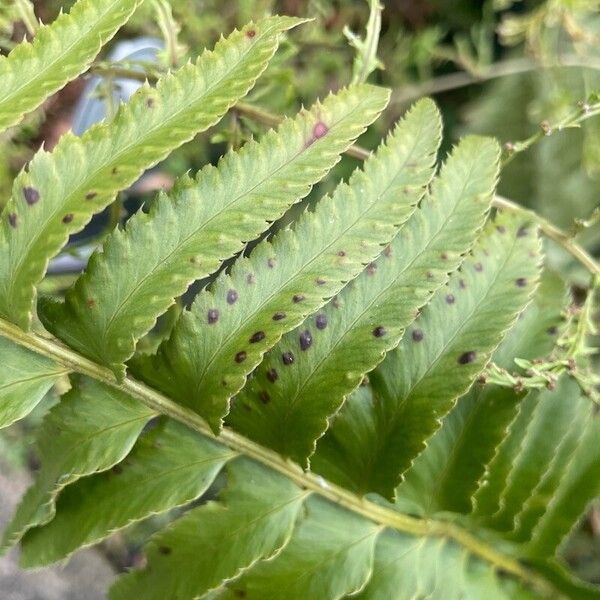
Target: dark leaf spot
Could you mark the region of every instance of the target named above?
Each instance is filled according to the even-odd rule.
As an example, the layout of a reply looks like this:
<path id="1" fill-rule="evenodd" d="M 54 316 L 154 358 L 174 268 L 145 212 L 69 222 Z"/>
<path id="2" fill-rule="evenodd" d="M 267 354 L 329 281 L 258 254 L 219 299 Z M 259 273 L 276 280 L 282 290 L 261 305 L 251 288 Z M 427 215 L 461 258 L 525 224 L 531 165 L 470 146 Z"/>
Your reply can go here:
<path id="1" fill-rule="evenodd" d="M 526 226 L 522 226 L 518 229 L 517 233 L 517 237 L 521 238 L 522 237 L 526 237 L 528 234 L 528 229 Z"/>
<path id="2" fill-rule="evenodd" d="M 146 102 L 148 108 L 153 108 L 155 104 L 155 102 L 153 98 L 149 97 Z"/>
<path id="3" fill-rule="evenodd" d="M 464 353 L 458 358 L 458 363 L 462 365 L 468 364 L 473 362 L 476 358 L 476 352 L 474 351 L 468 351 Z"/>
<path id="4" fill-rule="evenodd" d="M 123 473 L 123 467 L 120 465 L 118 464 L 112 467 L 112 471 L 115 475 L 119 475 Z"/>
<path id="5" fill-rule="evenodd" d="M 434 276 L 432 272 L 430 271 L 428 271 L 426 275 L 428 279 L 433 279 Z"/>
<path id="6" fill-rule="evenodd" d="M 474 264 L 474 267 L 475 271 L 480 272 L 484 271 L 483 270 L 483 265 L 479 262 L 478 262 Z"/>
<path id="7" fill-rule="evenodd" d="M 219 318 L 219 312 L 218 310 L 213 308 L 208 310 L 207 315 L 208 324 L 213 324 L 217 322 Z"/>
<path id="8" fill-rule="evenodd" d="M 263 331 L 257 331 L 252 335 L 250 339 L 250 343 L 257 343 L 265 339 L 265 332 Z"/>
<path id="9" fill-rule="evenodd" d="M 31 187 L 24 187 L 23 190 L 23 194 L 26 201 L 29 206 L 36 204 L 40 199 L 40 194 L 35 188 Z"/>
<path id="10" fill-rule="evenodd" d="M 391 245 L 389 245 L 384 249 L 383 254 L 384 256 L 389 258 L 391 256 L 392 252 Z"/>
<path id="11" fill-rule="evenodd" d="M 227 302 L 228 304 L 232 305 L 236 302 L 238 298 L 238 294 L 236 290 L 234 289 L 230 289 L 227 293 L 227 298 L 226 296 Z"/>
<path id="12" fill-rule="evenodd" d="M 278 374 L 276 370 L 277 369 L 272 368 L 267 371 L 266 376 L 268 380 L 272 383 L 274 383 L 278 378 Z"/>
<path id="13" fill-rule="evenodd" d="M 18 221 L 16 213 L 11 213 L 7 216 L 8 222 L 12 228 L 17 228 L 18 224 Z"/>
<path id="14" fill-rule="evenodd" d="M 86 304 L 88 308 L 92 309 L 96 307 L 96 303 L 95 300 L 90 298 L 90 299 L 87 300 Z"/>
<path id="15" fill-rule="evenodd" d="M 527 285 L 527 279 L 522 277 L 521 278 L 517 278 L 515 281 L 515 283 L 517 287 L 526 287 Z"/>
<path id="16" fill-rule="evenodd" d="M 85 195 L 86 200 L 92 200 L 97 197 L 97 192 L 93 191 L 89 192 Z"/>
<path id="17" fill-rule="evenodd" d="M 270 396 L 268 392 L 264 390 L 261 390 L 259 394 L 259 398 L 262 403 L 264 404 L 268 404 L 271 400 Z"/>
<path id="18" fill-rule="evenodd" d="M 424 336 L 423 331 L 420 329 L 414 329 L 412 333 L 412 338 L 415 342 L 419 342 L 423 340 Z"/>
<path id="19" fill-rule="evenodd" d="M 340 304 L 339 300 L 337 296 L 335 296 L 332 301 L 332 304 L 334 308 L 339 309 L 341 305 Z"/>
<path id="20" fill-rule="evenodd" d="M 449 294 L 446 296 L 446 300 L 447 304 L 453 304 L 455 301 L 455 297 L 453 294 Z"/>
<path id="21" fill-rule="evenodd" d="M 301 294 L 298 294 L 293 296 L 293 302 L 296 303 L 300 303 L 304 301 L 305 300 L 305 296 Z"/>
<path id="22" fill-rule="evenodd" d="M 311 334 L 309 330 L 305 330 L 300 334 L 299 339 L 301 350 L 304 351 L 308 350 L 312 344 L 313 339 Z"/>
<path id="23" fill-rule="evenodd" d="M 270 258 L 267 260 L 267 264 L 268 268 L 273 269 L 275 265 L 275 262 L 273 258 Z"/>
<path id="24" fill-rule="evenodd" d="M 372 332 L 375 337 L 381 337 L 385 336 L 386 332 L 385 328 L 382 326 L 377 326 Z"/>
<path id="25" fill-rule="evenodd" d="M 74 217 L 75 216 L 71 213 L 64 215 L 62 221 L 64 224 L 68 224 L 72 222 Z"/>
<path id="26" fill-rule="evenodd" d="M 239 351 L 235 356 L 235 360 L 237 363 L 241 363 L 245 361 L 247 357 L 247 353 L 244 351 Z"/>
<path id="27" fill-rule="evenodd" d="M 366 270 L 368 275 L 374 275 L 377 270 L 377 264 L 373 262 L 368 265 Z"/>
<path id="28" fill-rule="evenodd" d="M 326 280 L 325 280 L 321 278 L 317 278 L 316 280 L 316 284 L 320 286 L 321 286 L 326 284 Z"/>
<path id="29" fill-rule="evenodd" d="M 460 279 L 459 282 L 459 286 L 461 289 L 465 289 L 467 287 L 465 281 L 462 279 Z"/>
<path id="30" fill-rule="evenodd" d="M 256 31 L 252 29 L 251 29 L 246 32 L 246 37 L 250 38 L 251 39 L 255 37 L 256 35 Z"/>
<path id="31" fill-rule="evenodd" d="M 273 315 L 272 320 L 277 321 L 278 321 L 282 320 L 286 318 L 286 314 L 282 312 L 278 312 Z"/>
<path id="32" fill-rule="evenodd" d="M 158 548 L 158 552 L 163 555 L 170 555 L 172 551 L 170 547 L 165 546 L 161 546 Z"/>
<path id="33" fill-rule="evenodd" d="M 283 364 L 288 366 L 292 364 L 294 361 L 294 356 L 292 352 L 287 351 L 289 352 L 285 352 L 282 354 L 282 358 Z"/>
<path id="34" fill-rule="evenodd" d="M 255 283 L 256 280 L 254 275 L 250 273 L 249 273 L 246 278 L 246 280 L 247 284 L 251 285 Z"/>
<path id="35" fill-rule="evenodd" d="M 448 258 L 448 257 L 447 253 L 443 252 L 442 254 L 441 252 L 440 258 L 443 260 L 447 260 Z"/>
<path id="36" fill-rule="evenodd" d="M 500 234 L 504 234 L 506 232 L 506 228 L 502 225 L 498 225 L 497 224 L 496 229 Z"/>
<path id="37" fill-rule="evenodd" d="M 547 329 L 547 333 L 552 336 L 553 336 L 557 335 L 558 331 L 558 328 L 555 326 L 553 326 Z"/>
<path id="38" fill-rule="evenodd" d="M 340 257 L 344 257 L 346 256 L 346 252 L 342 250 L 341 250 L 336 254 Z"/>
<path id="39" fill-rule="evenodd" d="M 117 167 L 114 167 L 112 170 L 112 175 L 117 175 L 118 173 L 119 172 Z"/>
<path id="40" fill-rule="evenodd" d="M 327 327 L 328 321 L 327 316 L 322 313 L 316 316 L 316 325 L 317 329 L 322 330 L 323 330 Z"/>

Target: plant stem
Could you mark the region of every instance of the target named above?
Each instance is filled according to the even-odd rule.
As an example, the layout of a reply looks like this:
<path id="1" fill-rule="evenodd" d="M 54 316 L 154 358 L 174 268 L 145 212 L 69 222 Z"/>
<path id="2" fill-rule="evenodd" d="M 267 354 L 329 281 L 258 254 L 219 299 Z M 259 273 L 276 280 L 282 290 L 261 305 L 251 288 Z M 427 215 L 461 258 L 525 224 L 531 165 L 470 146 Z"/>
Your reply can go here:
<path id="1" fill-rule="evenodd" d="M 589 104 L 583 102 L 577 109 L 572 111 L 567 115 L 555 123 L 551 124 L 545 121 L 541 124 L 539 129 L 535 134 L 524 140 L 516 142 L 509 142 L 505 145 L 505 149 L 508 153 L 501 166 L 504 167 L 512 161 L 516 155 L 528 149 L 543 138 L 551 135 L 558 131 L 568 128 L 578 127 L 584 121 L 600 114 L 600 99 L 596 99 Z"/>
<path id="2" fill-rule="evenodd" d="M 585 267 L 593 276 L 600 276 L 600 266 L 590 254 L 573 240 L 571 236 L 541 216 L 537 213 L 497 194 L 493 200 L 493 204 L 496 208 L 520 211 L 529 215 L 539 226 L 544 235 L 559 244 Z"/>
<path id="3" fill-rule="evenodd" d="M 432 95 L 482 83 L 502 77 L 536 71 L 541 68 L 585 68 L 593 70 L 600 70 L 600 60 L 595 60 L 591 58 L 582 58 L 576 55 L 566 55 L 558 58 L 556 63 L 542 65 L 538 62 L 527 58 L 512 59 L 494 63 L 485 70 L 479 73 L 460 72 L 452 73 L 434 78 L 419 84 L 406 86 L 394 92 L 390 104 L 396 104 L 408 103 L 423 96 Z"/>
<path id="4" fill-rule="evenodd" d="M 325 481 L 321 476 L 303 470 L 299 465 L 260 445 L 228 428 L 224 428 L 218 436 L 214 435 L 209 425 L 196 413 L 176 403 L 157 391 L 128 376 L 120 384 L 111 371 L 80 355 L 53 338 L 41 336 L 32 332 L 25 332 L 15 325 L 0 318 L 0 335 L 36 353 L 51 359 L 67 369 L 85 375 L 127 394 L 159 413 L 173 419 L 237 452 L 243 454 L 280 473 L 301 487 L 323 497 L 332 502 L 383 526 L 416 536 L 433 536 L 449 538 L 469 550 L 472 554 L 525 581 L 530 585 L 547 594 L 554 591 L 546 581 L 525 567 L 517 560 L 498 551 L 457 525 L 448 522 L 415 518 L 370 501 L 332 483 Z"/>

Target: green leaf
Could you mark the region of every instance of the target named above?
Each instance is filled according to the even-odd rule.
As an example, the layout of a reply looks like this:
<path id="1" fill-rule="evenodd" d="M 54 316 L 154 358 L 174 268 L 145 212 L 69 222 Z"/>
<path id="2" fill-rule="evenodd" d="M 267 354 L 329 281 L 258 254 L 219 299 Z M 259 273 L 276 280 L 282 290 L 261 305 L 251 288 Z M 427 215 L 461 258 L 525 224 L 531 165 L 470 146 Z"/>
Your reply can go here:
<path id="1" fill-rule="evenodd" d="M 44 100 L 87 69 L 104 44 L 110 40 L 121 26 L 126 22 L 142 0 L 79 0 L 68 14 L 62 14 L 50 25 L 40 27 L 31 43 L 24 41 L 15 47 L 7 57 L 0 56 L 0 131 L 18 123 L 25 114 L 41 105 Z"/>
<path id="2" fill-rule="evenodd" d="M 292 229 L 283 230 L 275 236 L 272 242 L 264 241 L 256 247 L 249 257 L 237 260 L 230 274 L 222 274 L 211 288 L 198 295 L 191 310 L 183 314 L 168 341 L 161 346 L 158 355 L 135 365 L 136 374 L 181 403 L 198 411 L 217 431 L 228 411 L 229 399 L 243 387 L 247 376 L 261 360 L 263 354 L 279 340 L 282 334 L 296 326 L 362 270 L 363 265 L 374 259 L 414 209 L 432 175 L 432 166 L 440 135 L 439 115 L 432 101 L 424 100 L 417 104 L 395 130 L 385 145 L 364 164 L 364 171 L 355 171 L 348 184 L 341 184 L 333 194 L 319 202 L 314 212 L 305 212 Z M 380 105 L 369 109 L 379 113 Z"/>
<path id="3" fill-rule="evenodd" d="M 113 122 L 94 126 L 80 138 L 65 134 L 51 154 L 41 150 L 14 182 L 12 198 L 5 207 L 0 228 L 0 315 L 26 329 L 30 325 L 35 286 L 44 275 L 48 262 L 67 242 L 69 235 L 82 229 L 92 216 L 112 201 L 116 193 L 136 181 L 143 171 L 161 160 L 172 150 L 213 124 L 241 97 L 245 95 L 265 68 L 276 47 L 281 33 L 300 22 L 293 18 L 273 17 L 247 27 L 217 44 L 213 52 L 204 52 L 196 62 L 162 78 L 155 89 L 144 85 L 127 104 L 122 104 Z"/>
<path id="4" fill-rule="evenodd" d="M 116 531 L 154 514 L 158 514 L 190 502 L 205 492 L 226 462 L 236 455 L 231 450 L 204 437 L 175 421 L 168 421 L 144 434 L 124 461 L 109 471 L 83 478 L 68 486 L 60 495 L 56 504 L 56 515 L 47 525 L 29 530 L 22 541 L 21 563 L 23 567 L 43 566 L 67 557 L 77 549 L 96 543 Z"/>
<path id="5" fill-rule="evenodd" d="M 155 415 L 150 409 L 121 392 L 85 378 L 77 378 L 71 391 L 65 395 L 60 403 L 52 409 L 45 419 L 38 437 L 38 449 L 41 460 L 41 466 L 34 483 L 27 491 L 5 531 L 2 544 L 4 548 L 17 542 L 32 527 L 45 524 L 53 518 L 55 511 L 55 500 L 62 489 L 79 478 L 95 472 L 109 469 L 127 455 L 144 426 Z"/>
<path id="6" fill-rule="evenodd" d="M 527 302 L 536 285 L 539 242 L 536 234 L 523 226 L 516 216 L 502 215 L 491 223 L 459 271 L 451 276 L 447 287 L 438 291 L 406 333 L 398 349 L 392 351 L 370 377 L 378 396 L 376 405 L 377 445 L 363 448 L 366 460 L 371 460 L 372 468 L 361 485 L 363 492 L 374 491 L 391 498 L 401 475 L 423 449 L 426 441 L 438 428 L 440 419 L 451 409 L 457 398 L 468 390 L 511 324 Z"/>
<path id="7" fill-rule="evenodd" d="M 517 426 L 517 431 L 521 431 L 518 453 L 510 459 L 512 465 L 498 501 L 499 510 L 481 519 L 487 526 L 502 531 L 512 531 L 515 525 L 515 519 L 522 509 L 524 503 L 551 467 L 556 456 L 560 454 L 560 443 L 564 436 L 568 434 L 573 426 L 576 432 L 581 432 L 582 421 L 586 419 L 580 412 L 580 403 L 589 408 L 589 402 L 581 398 L 577 382 L 563 376 L 555 391 L 532 392 L 526 401 L 535 405 L 525 427 Z M 500 447 L 497 453 L 502 453 L 504 448 Z M 524 411 L 522 415 L 528 415 L 530 411 Z"/>
<path id="8" fill-rule="evenodd" d="M 493 458 L 497 448 L 507 434 L 508 428 L 517 415 L 523 395 L 506 388 L 475 386 L 463 397 L 446 417 L 439 429 L 405 475 L 404 480 L 397 489 L 398 503 L 407 511 L 425 514 L 432 514 L 439 511 L 472 512 L 472 496 L 478 488 L 486 466 Z M 553 348 L 565 301 L 564 282 L 554 274 L 546 273 L 543 278 L 532 302 L 520 317 L 494 354 L 492 360 L 501 367 L 514 370 L 514 358 L 532 359 L 547 355 Z"/>
<path id="9" fill-rule="evenodd" d="M 146 550 L 148 565 L 144 570 L 138 571 L 121 578 L 109 593 L 111 600 L 126 600 L 137 597 L 147 600 L 168 598 L 189 599 L 198 598 L 236 576 L 258 560 L 272 557 L 288 542 L 306 494 L 287 479 L 247 459 L 238 459 L 227 467 L 228 481 L 227 487 L 219 503 L 213 502 L 191 510 L 153 538 Z"/>
<path id="10" fill-rule="evenodd" d="M 555 391 L 532 392 L 523 402 L 519 414 L 486 470 L 482 485 L 474 498 L 475 503 L 474 518 L 484 526 L 504 532 L 505 536 L 525 545 L 525 555 L 544 558 L 553 556 L 557 548 L 589 504 L 600 492 L 600 452 L 597 444 L 600 428 L 591 402 L 581 394 L 578 384 L 566 375 L 559 380 Z"/>
<path id="11" fill-rule="evenodd" d="M 261 365 L 257 374 L 237 400 L 230 421 L 235 429 L 306 466 L 307 459 L 314 451 L 316 441 L 327 429 L 328 418 L 337 412 L 345 398 L 384 357 L 385 352 L 398 345 L 405 328 L 435 290 L 446 282 L 449 272 L 456 269 L 471 246 L 488 210 L 497 174 L 499 149 L 494 141 L 468 137 L 458 147 L 434 183 L 431 195 L 425 198 L 381 257 L 369 267 L 318 314 L 284 337 Z M 295 357 L 294 364 L 281 366 L 281 355 L 291 351 Z"/>
<path id="12" fill-rule="evenodd" d="M 206 166 L 193 181 L 188 177 L 168 196 L 163 194 L 147 214 L 140 210 L 128 223 L 124 231 L 117 230 L 107 240 L 102 251 L 93 255 L 86 272 L 67 293 L 65 303 L 43 303 L 42 317 L 47 328 L 81 353 L 123 375 L 123 362 L 132 356 L 137 340 L 151 329 L 156 320 L 191 283 L 216 271 L 222 261 L 240 251 L 245 243 L 254 239 L 295 202 L 305 196 L 339 159 L 339 155 L 360 135 L 387 101 L 387 91 L 370 86 L 358 86 L 343 91 L 282 124 L 277 132 L 270 131 L 260 143 L 250 142 L 240 152 L 228 154 L 217 167 Z M 135 260 L 123 261 L 123 256 L 132 256 Z"/>
<path id="13" fill-rule="evenodd" d="M 2 381 L 0 385 L 0 428 L 6 427 L 24 417 L 32 411 L 61 376 L 66 374 L 68 370 L 56 364 L 51 360 L 22 347 L 0 336 L 0 355 L 2 359 Z"/>
<path id="14" fill-rule="evenodd" d="M 274 600 L 284 598 L 288 600 L 337 600 L 362 589 L 371 575 L 375 543 L 380 530 L 376 524 L 332 504 L 318 497 L 310 497 L 305 503 L 305 514 L 298 524 L 290 541 L 281 552 L 272 560 L 260 562 L 247 574 L 230 586 L 235 596 L 255 600 Z"/>
<path id="15" fill-rule="evenodd" d="M 461 600 L 465 598 L 500 600 L 530 599 L 539 598 L 516 581 L 502 577 L 478 558 L 474 556 L 467 550 L 444 538 L 416 538 L 386 529 L 377 540 L 375 557 L 371 579 L 363 592 L 356 596 L 357 600 L 378 600 L 386 598 L 397 600 L 407 600 L 415 598 L 442 598 L 446 600 Z"/>

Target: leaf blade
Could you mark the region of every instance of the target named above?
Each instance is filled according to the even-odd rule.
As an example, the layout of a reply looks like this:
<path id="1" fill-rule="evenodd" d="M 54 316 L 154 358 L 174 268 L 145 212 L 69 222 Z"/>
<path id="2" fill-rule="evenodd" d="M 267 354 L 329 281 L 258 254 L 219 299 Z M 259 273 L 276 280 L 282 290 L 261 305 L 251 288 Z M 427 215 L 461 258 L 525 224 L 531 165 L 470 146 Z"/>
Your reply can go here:
<path id="1" fill-rule="evenodd" d="M 24 115 L 41 105 L 44 100 L 87 69 L 104 44 L 110 40 L 118 30 L 129 18 L 143 0 L 113 0 L 109 1 L 79 0 L 67 15 L 62 13 L 52 24 L 41 26 L 31 43 L 25 41 L 16 46 L 9 55 L 0 57 L 0 79 L 3 84 L 0 90 L 0 132 L 18 123 Z"/>

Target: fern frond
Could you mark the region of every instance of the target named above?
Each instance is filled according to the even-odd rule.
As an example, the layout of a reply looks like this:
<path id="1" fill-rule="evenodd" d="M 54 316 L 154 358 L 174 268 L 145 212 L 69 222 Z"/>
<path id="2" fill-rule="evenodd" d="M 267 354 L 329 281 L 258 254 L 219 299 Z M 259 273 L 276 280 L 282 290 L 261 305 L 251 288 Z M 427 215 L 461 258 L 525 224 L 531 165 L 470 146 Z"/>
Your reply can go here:
<path id="1" fill-rule="evenodd" d="M 304 465 L 314 450 L 316 440 L 326 431 L 328 418 L 336 413 L 344 399 L 383 358 L 385 352 L 398 345 L 405 328 L 435 290 L 446 282 L 448 273 L 456 269 L 473 243 L 489 208 L 498 169 L 499 147 L 494 141 L 467 137 L 456 149 L 433 184 L 431 195 L 427 196 L 380 258 L 372 264 L 317 315 L 283 338 L 261 365 L 257 374 L 236 401 L 229 421 L 235 429 Z M 293 364 L 282 367 L 280 357 L 290 351 L 296 357 Z"/>
<path id="2" fill-rule="evenodd" d="M 27 491 L 10 523 L 5 530 L 2 543 L 4 549 L 20 540 L 26 531 L 32 527 L 46 523 L 53 518 L 55 511 L 55 499 L 65 486 L 83 476 L 110 468 L 124 458 L 131 448 L 144 426 L 155 413 L 125 394 L 86 378 L 76 378 L 73 389 L 65 395 L 60 403 L 51 410 L 45 419 L 37 440 L 41 466 L 34 483 Z"/>
<path id="3" fill-rule="evenodd" d="M 32 411 L 59 378 L 69 371 L 49 359 L 34 353 L 0 336 L 0 355 L 2 359 L 2 381 L 0 385 L 0 428 L 6 427 L 24 417 Z"/>
<path id="4" fill-rule="evenodd" d="M 0 56 L 0 132 L 20 121 L 24 115 L 41 105 L 44 100 L 87 69 L 104 44 L 110 40 L 143 0 L 79 0 L 68 14 L 62 14 L 50 25 L 41 25 L 31 43 L 24 41 L 15 47 L 7 57 Z"/>
<path id="5" fill-rule="evenodd" d="M 524 401 L 519 414 L 486 471 L 485 482 L 475 496 L 474 518 L 487 527 L 504 532 L 512 539 L 538 549 L 532 553 L 544 556 L 551 555 L 599 490 L 600 452 L 591 440 L 600 433 L 599 425 L 593 415 L 593 406 L 580 392 L 576 382 L 564 375 L 554 391 L 532 392 Z M 548 535 L 541 544 L 537 538 Z"/>
<path id="6" fill-rule="evenodd" d="M 136 341 L 151 329 L 156 319 L 192 282 L 216 271 L 222 261 L 240 251 L 244 243 L 256 238 L 291 205 L 305 196 L 338 160 L 340 155 L 377 116 L 387 103 L 388 91 L 371 86 L 359 86 L 341 92 L 282 124 L 277 132 L 271 132 L 259 143 L 251 142 L 238 153 L 227 155 L 217 167 L 207 166 L 193 180 L 186 178 L 171 195 L 162 194 L 148 215 L 140 210 L 128 223 L 124 231 L 117 230 L 107 240 L 102 251 L 93 255 L 86 272 L 67 293 L 65 303 L 43 303 L 41 313 L 42 320 L 48 329 L 83 354 L 123 375 L 123 363 L 133 355 Z M 136 257 L 124 262 L 123 256 Z"/>
<path id="7" fill-rule="evenodd" d="M 584 398 L 580 410 L 585 415 L 581 433 L 570 431 L 568 435 L 577 439 L 578 444 L 575 450 L 569 455 L 563 442 L 558 463 L 553 464 L 551 473 L 542 480 L 542 484 L 525 507 L 526 513 L 520 516 L 521 523 L 528 527 L 523 532 L 531 537 L 526 546 L 528 556 L 543 558 L 554 554 L 589 506 L 600 494 L 600 450 L 598 442 L 600 438 L 600 420 L 590 404 L 589 399 Z"/>
<path id="8" fill-rule="evenodd" d="M 372 408 L 375 412 L 370 422 L 376 426 L 375 445 L 365 446 L 369 439 L 335 440 L 346 448 L 351 443 L 362 447 L 362 465 L 372 465 L 360 471 L 362 479 L 358 480 L 358 468 L 347 476 L 354 480 L 354 488 L 363 492 L 374 491 L 391 498 L 401 475 L 423 449 L 425 442 L 439 426 L 439 419 L 450 410 L 456 399 L 469 388 L 510 325 L 525 305 L 536 284 L 539 241 L 533 232 L 522 227 L 515 217 L 504 216 L 490 224 L 459 271 L 452 275 L 447 286 L 439 290 L 405 334 L 399 347 L 388 354 L 382 364 L 369 376 L 378 396 Z M 499 303 L 503 305 L 503 311 L 496 310 Z"/>
<path id="9" fill-rule="evenodd" d="M 403 481 L 397 489 L 397 503 L 405 510 L 419 514 L 431 514 L 442 511 L 453 511 L 467 514 L 472 510 L 472 496 L 476 491 L 484 474 L 486 466 L 492 459 L 517 414 L 524 395 L 511 389 L 488 386 L 474 386 L 457 404 L 444 420 L 440 428 L 428 443 L 427 448 L 420 454 L 407 472 Z M 555 274 L 545 273 L 532 302 L 514 325 L 494 354 L 492 360 L 501 367 L 514 370 L 514 358 L 534 359 L 548 355 L 554 346 L 557 329 L 562 319 L 566 291 L 563 281 Z"/>
<path id="10" fill-rule="evenodd" d="M 196 598 L 219 586 L 259 560 L 273 556 L 288 542 L 307 493 L 301 490 L 285 478 L 247 459 L 238 459 L 227 467 L 228 484 L 220 503 L 212 502 L 191 510 L 153 538 L 147 549 L 148 568 L 121 578 L 109 593 L 111 600 L 129 599 L 139 597 L 149 600 L 175 597 L 182 598 Z M 170 557 L 176 557 L 178 568 L 190 575 L 185 578 L 169 566 Z M 198 556 L 205 555 L 207 547 L 212 549 L 210 559 L 199 565 Z"/>
<path id="11" fill-rule="evenodd" d="M 432 176 L 432 166 L 440 135 L 439 113 L 430 100 L 419 102 L 398 126 L 388 141 L 364 164 L 364 171 L 355 171 L 348 184 L 340 185 L 333 195 L 319 202 L 314 212 L 305 212 L 292 229 L 282 230 L 273 240 L 260 243 L 248 257 L 237 260 L 230 274 L 222 274 L 211 288 L 198 295 L 191 310 L 182 315 L 170 339 L 160 347 L 158 355 L 134 364 L 134 372 L 181 403 L 194 409 L 218 431 L 229 407 L 229 399 L 243 387 L 247 376 L 261 360 L 263 354 L 278 341 L 283 333 L 293 328 L 342 288 L 344 283 L 358 275 L 364 264 L 373 260 L 393 237 L 397 229 L 410 215 Z M 292 361 L 294 357 L 288 355 L 283 361 Z"/>
<path id="12" fill-rule="evenodd" d="M 14 182 L 12 197 L 5 207 L 0 225 L 0 315 L 26 329 L 30 326 L 35 287 L 45 273 L 48 262 L 65 244 L 69 235 L 82 229 L 92 216 L 112 201 L 116 193 L 133 183 L 144 170 L 160 161 L 173 149 L 216 122 L 231 106 L 251 88 L 275 51 L 281 33 L 300 22 L 293 18 L 274 17 L 248 26 L 216 44 L 214 51 L 202 54 L 198 61 L 162 78 L 155 89 L 144 85 L 127 104 L 122 105 L 112 123 L 96 125 L 79 138 L 70 134 L 64 135 L 52 153 L 38 152 L 28 167 Z"/>
<path id="13" fill-rule="evenodd" d="M 170 421 L 160 424 L 143 435 L 122 463 L 112 470 L 83 478 L 68 486 L 60 495 L 56 504 L 56 515 L 47 525 L 29 530 L 22 541 L 21 565 L 25 567 L 42 566 L 65 558 L 78 549 L 98 542 L 112 533 L 146 517 L 186 504 L 201 496 L 212 483 L 224 464 L 236 456 L 230 449 L 201 436 L 177 422 Z"/>

